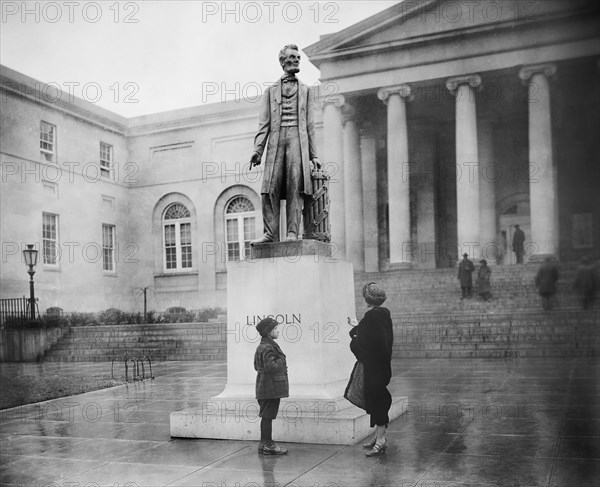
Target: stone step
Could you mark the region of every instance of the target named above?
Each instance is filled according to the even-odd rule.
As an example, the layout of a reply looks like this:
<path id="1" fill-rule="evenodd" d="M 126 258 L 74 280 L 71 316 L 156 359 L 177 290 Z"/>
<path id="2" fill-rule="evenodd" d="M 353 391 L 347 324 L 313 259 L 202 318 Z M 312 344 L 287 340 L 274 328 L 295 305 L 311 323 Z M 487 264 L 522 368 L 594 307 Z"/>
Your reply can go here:
<path id="1" fill-rule="evenodd" d="M 155 355 L 150 357 L 152 362 L 171 361 L 208 361 L 223 360 L 224 358 L 223 354 L 208 354 L 188 354 L 184 355 L 170 354 L 165 354 Z M 79 355 L 72 355 L 68 356 L 48 356 L 43 360 L 50 362 L 103 362 L 110 361 L 109 357 L 98 355 L 83 356 Z M 115 366 L 116 368 L 117 361 L 115 361 Z"/>
<path id="2" fill-rule="evenodd" d="M 597 356 L 600 350 L 600 298 L 593 310 L 581 311 L 578 297 L 573 291 L 572 285 L 577 263 L 561 263 L 560 268 L 561 275 L 553 312 L 541 310 L 541 301 L 533 284 L 539 264 L 528 264 L 516 266 L 492 267 L 492 302 L 479 301 L 473 288 L 474 298 L 462 301 L 455 268 L 393 271 L 382 273 L 355 273 L 356 310 L 363 313 L 362 283 L 373 281 L 382 286 L 389 295 L 385 305 L 392 311 L 395 339 L 393 350 L 394 357 L 415 357 L 464 358 L 475 357 L 498 358 L 561 356 Z M 105 361 L 116 355 L 150 355 L 152 361 L 171 360 L 212 360 L 226 358 L 227 323 L 223 319 L 210 323 L 169 323 L 75 326 L 47 354 L 47 360 L 84 361 Z"/>
<path id="3" fill-rule="evenodd" d="M 521 350 L 472 350 L 450 351 L 446 350 L 426 351 L 407 351 L 393 357 L 400 359 L 421 358 L 457 358 L 461 359 L 476 358 L 491 358 L 502 359 L 533 358 L 553 357 L 570 358 L 594 358 L 600 355 L 598 349 L 579 349 L 553 350 L 537 349 L 536 348 Z"/>
<path id="4" fill-rule="evenodd" d="M 64 337 L 63 343 L 76 343 L 87 344 L 91 346 L 102 343 L 129 344 L 152 343 L 159 343 L 170 342 L 185 343 L 220 342 L 227 335 L 224 334 L 220 335 L 203 336 L 199 335 L 191 335 L 188 337 L 158 336 L 145 337 L 143 336 L 136 337 L 126 336 L 102 336 L 88 337 L 68 336 Z"/>

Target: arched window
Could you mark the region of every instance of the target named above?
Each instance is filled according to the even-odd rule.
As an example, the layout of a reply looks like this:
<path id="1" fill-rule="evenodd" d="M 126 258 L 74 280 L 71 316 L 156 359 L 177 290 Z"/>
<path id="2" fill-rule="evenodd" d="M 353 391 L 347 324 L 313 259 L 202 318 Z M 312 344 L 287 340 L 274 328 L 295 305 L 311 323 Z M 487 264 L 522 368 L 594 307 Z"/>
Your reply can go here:
<path id="1" fill-rule="evenodd" d="M 180 203 L 173 203 L 166 208 L 164 213 L 162 222 L 163 230 L 164 266 L 165 271 L 169 272 L 180 270 L 192 269 L 192 244 L 190 212 L 185 206 Z"/>
<path id="2" fill-rule="evenodd" d="M 226 237 L 227 251 L 227 261 L 234 261 L 243 260 L 250 256 L 250 241 L 255 238 L 256 218 L 256 213 L 253 205 L 250 200 L 243 196 L 235 196 L 226 207 L 225 214 Z"/>

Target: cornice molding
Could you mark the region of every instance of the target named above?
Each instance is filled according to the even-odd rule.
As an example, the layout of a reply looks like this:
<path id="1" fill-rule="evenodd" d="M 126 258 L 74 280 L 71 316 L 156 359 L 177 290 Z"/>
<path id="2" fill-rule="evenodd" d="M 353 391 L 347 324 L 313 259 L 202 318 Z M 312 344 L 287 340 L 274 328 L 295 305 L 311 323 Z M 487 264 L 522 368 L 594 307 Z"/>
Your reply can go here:
<path id="1" fill-rule="evenodd" d="M 541 17 L 537 17 L 537 22 L 533 22 L 525 16 L 518 19 L 501 21 L 494 23 L 471 26 L 439 32 L 425 34 L 391 41 L 359 46 L 341 47 L 348 42 L 369 35 L 374 32 L 380 31 L 409 17 L 408 13 L 418 13 L 418 11 L 408 12 L 406 6 L 404 15 L 395 15 L 391 11 L 394 7 L 384 11 L 378 26 L 371 25 L 373 17 L 348 28 L 327 36 L 319 41 L 303 49 L 310 61 L 318 67 L 323 61 L 335 59 L 339 57 L 353 57 L 372 54 L 390 50 L 405 49 L 422 44 L 429 44 L 439 42 L 443 42 L 447 39 L 453 40 L 488 33 L 496 35 L 505 30 L 512 31 L 523 26 L 528 27 L 550 22 L 563 22 L 566 18 L 581 17 L 588 17 L 598 12 L 598 6 L 589 6 L 576 10 L 566 10 L 555 12 L 548 12 Z M 428 5 L 419 4 L 419 11 Z M 429 5 L 435 4 L 438 0 L 429 2 Z"/>
<path id="2" fill-rule="evenodd" d="M 62 99 L 62 95 L 68 96 L 62 92 L 58 100 L 51 101 L 47 100 L 40 96 L 38 90 L 32 87 L 27 86 L 21 82 L 8 82 L 3 79 L 0 89 L 15 96 L 23 98 L 34 103 L 73 117 L 79 120 L 96 126 L 104 130 L 112 132 L 121 135 L 126 135 L 127 131 L 127 127 L 126 123 L 121 123 L 98 114 L 72 103 Z M 18 88 L 20 84 L 24 88 Z"/>

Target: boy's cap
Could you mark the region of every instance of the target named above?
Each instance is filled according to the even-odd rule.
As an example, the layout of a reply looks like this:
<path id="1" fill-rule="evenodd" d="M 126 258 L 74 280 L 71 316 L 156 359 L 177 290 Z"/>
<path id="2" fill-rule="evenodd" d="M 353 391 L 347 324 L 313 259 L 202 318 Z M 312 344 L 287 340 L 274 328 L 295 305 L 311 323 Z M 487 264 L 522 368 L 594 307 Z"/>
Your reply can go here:
<path id="1" fill-rule="evenodd" d="M 257 332 L 263 337 L 267 337 L 270 331 L 278 325 L 278 323 L 275 319 L 269 317 L 260 321 L 256 326 Z"/>

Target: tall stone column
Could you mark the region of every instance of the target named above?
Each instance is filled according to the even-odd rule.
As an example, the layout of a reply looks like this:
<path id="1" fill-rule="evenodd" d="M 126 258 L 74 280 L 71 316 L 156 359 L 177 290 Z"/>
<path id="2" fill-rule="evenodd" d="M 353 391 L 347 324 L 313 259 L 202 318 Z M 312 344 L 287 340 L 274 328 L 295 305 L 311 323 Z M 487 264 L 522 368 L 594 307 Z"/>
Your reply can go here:
<path id="1" fill-rule="evenodd" d="M 413 265 L 423 268 L 436 268 L 439 251 L 436 234 L 437 202 L 436 173 L 436 145 L 435 134 L 436 130 L 432 130 L 431 123 L 414 126 L 416 135 L 410 153 L 413 160 L 415 171 L 411 179 L 412 190 L 416 197 L 416 214 L 412 214 L 416 219 L 416 224 L 412 222 L 413 230 L 416 226 L 416 236 L 413 236 L 413 244 L 415 248 L 413 255 Z"/>
<path id="2" fill-rule="evenodd" d="M 489 264 L 495 264 L 496 250 L 496 239 L 497 231 L 496 224 L 497 220 L 496 209 L 496 199 L 495 182 L 498 177 L 498 167 L 494 160 L 493 140 L 494 126 L 494 120 L 487 118 L 482 120 L 478 125 L 478 138 L 479 160 L 480 183 L 479 187 L 480 195 L 480 234 L 482 253 L 482 257 L 486 259 Z"/>
<path id="3" fill-rule="evenodd" d="M 363 194 L 359 136 L 355 118 L 355 109 L 348 102 L 342 107 L 343 127 L 344 191 L 345 231 L 346 259 L 353 263 L 355 270 L 364 270 L 364 250 Z"/>
<path id="4" fill-rule="evenodd" d="M 364 270 L 367 272 L 379 272 L 379 234 L 377 208 L 377 177 L 376 154 L 376 140 L 372 130 L 368 128 L 365 130 L 363 125 L 363 130 L 360 141 L 362 178 L 363 210 L 364 248 Z"/>
<path id="5" fill-rule="evenodd" d="M 556 169 L 553 160 L 549 78 L 556 74 L 556 66 L 551 64 L 524 66 L 519 72 L 520 79 L 528 84 L 529 136 L 529 163 L 534 169 L 529 183 L 530 195 L 531 241 L 535 247 L 535 254 L 531 260 L 542 260 L 545 256 L 552 255 L 558 258 L 558 197 L 556 181 Z"/>
<path id="6" fill-rule="evenodd" d="M 411 99 L 411 87 L 405 84 L 381 88 L 378 92 L 378 98 L 387 105 L 387 146 L 388 158 L 387 162 L 388 176 L 389 236 L 390 240 L 390 264 L 410 265 L 412 249 L 411 243 L 410 222 L 409 165 L 406 101 Z"/>
<path id="7" fill-rule="evenodd" d="M 344 203 L 345 205 L 344 172 L 343 149 L 343 129 L 341 108 L 345 102 L 343 95 L 326 95 L 323 100 L 324 105 L 323 112 L 323 156 L 322 163 L 331 176 L 329 188 L 330 206 L 330 222 L 332 237 L 332 242 L 335 246 L 334 253 L 334 258 L 345 259 L 346 255 L 346 236 Z"/>
<path id="8" fill-rule="evenodd" d="M 478 75 L 474 74 L 447 79 L 446 87 L 456 96 L 456 154 L 457 180 L 456 184 L 457 202 L 457 230 L 459 254 L 468 253 L 470 257 L 479 258 L 481 250 L 480 234 L 479 230 L 480 222 L 479 162 L 477 131 L 477 122 L 475 96 L 474 89 L 480 87 L 482 78 Z"/>

